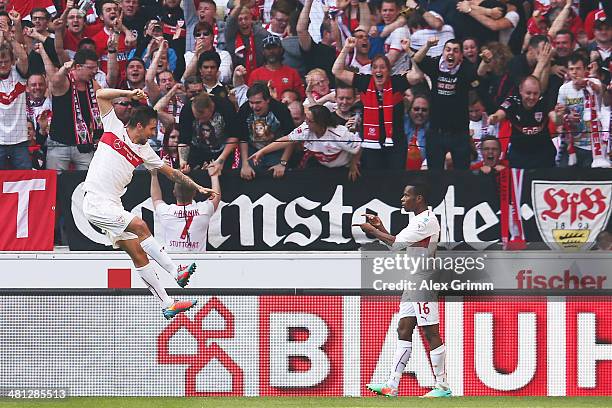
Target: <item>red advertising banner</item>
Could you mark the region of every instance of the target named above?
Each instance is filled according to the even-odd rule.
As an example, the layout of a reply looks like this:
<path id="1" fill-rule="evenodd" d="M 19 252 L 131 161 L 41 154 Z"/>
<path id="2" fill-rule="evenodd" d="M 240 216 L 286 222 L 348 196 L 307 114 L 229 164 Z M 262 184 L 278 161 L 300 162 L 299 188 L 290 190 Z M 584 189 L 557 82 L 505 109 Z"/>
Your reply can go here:
<path id="1" fill-rule="evenodd" d="M 53 244 L 55 217 L 56 189 L 57 175 L 55 171 L 0 171 L 0 219 L 2 219 L 2 228 L 0 228 L 0 251 L 8 251 L 53 250 Z"/>

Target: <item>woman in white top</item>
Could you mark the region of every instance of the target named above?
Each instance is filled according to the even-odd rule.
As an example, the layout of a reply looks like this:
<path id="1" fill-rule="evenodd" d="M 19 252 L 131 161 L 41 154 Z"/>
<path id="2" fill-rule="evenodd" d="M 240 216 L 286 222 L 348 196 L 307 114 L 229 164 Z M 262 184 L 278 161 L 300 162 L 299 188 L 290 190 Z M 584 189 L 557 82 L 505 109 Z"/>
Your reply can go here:
<path id="1" fill-rule="evenodd" d="M 351 170 L 348 175 L 352 179 L 356 178 L 357 165 L 352 159 L 361 149 L 361 138 L 356 134 L 352 133 L 344 126 L 337 124 L 333 115 L 325 106 L 315 105 L 306 109 L 306 119 L 304 123 L 287 135 L 280 138 L 264 147 L 248 158 L 256 163 L 268 153 L 289 147 L 291 142 L 304 144 L 304 155 L 300 163 L 301 168 L 305 167 L 311 158 L 314 158 L 319 165 L 330 168 L 343 167 L 350 164 Z M 281 160 L 281 165 L 286 166 L 286 162 Z"/>

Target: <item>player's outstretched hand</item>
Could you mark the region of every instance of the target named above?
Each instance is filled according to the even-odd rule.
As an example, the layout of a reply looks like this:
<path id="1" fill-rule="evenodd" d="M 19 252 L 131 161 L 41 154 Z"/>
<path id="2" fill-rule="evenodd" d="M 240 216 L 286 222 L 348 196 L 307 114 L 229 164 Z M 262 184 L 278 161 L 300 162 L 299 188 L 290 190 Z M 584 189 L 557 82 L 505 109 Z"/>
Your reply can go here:
<path id="1" fill-rule="evenodd" d="M 130 99 L 135 100 L 133 101 L 138 101 L 145 98 L 146 96 L 145 92 L 141 89 L 134 89 L 130 91 L 130 96 L 129 94 Z"/>
<path id="2" fill-rule="evenodd" d="M 198 190 L 199 192 L 204 195 L 209 196 L 209 198 L 213 198 L 215 196 L 220 194 L 216 191 L 212 189 L 200 186 L 199 185 Z"/>
<path id="3" fill-rule="evenodd" d="M 377 228 L 372 225 L 368 223 L 363 223 L 361 224 L 352 224 L 352 226 L 356 226 L 360 227 L 363 232 L 367 234 L 367 233 L 371 233 L 377 230 Z"/>
<path id="4" fill-rule="evenodd" d="M 377 215 L 369 214 L 362 214 L 362 216 L 366 217 L 366 222 L 371 225 L 377 228 L 381 226 L 382 226 L 382 222 L 378 216 Z"/>

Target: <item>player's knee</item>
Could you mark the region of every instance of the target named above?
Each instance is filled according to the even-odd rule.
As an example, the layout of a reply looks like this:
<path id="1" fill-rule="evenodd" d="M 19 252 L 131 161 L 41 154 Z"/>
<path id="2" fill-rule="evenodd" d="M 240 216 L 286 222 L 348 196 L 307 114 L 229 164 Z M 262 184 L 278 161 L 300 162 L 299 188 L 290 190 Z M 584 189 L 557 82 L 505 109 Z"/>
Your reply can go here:
<path id="1" fill-rule="evenodd" d="M 147 225 L 142 219 L 138 218 L 134 218 L 132 222 L 131 223 L 130 222 L 132 231 L 141 238 L 145 238 L 151 235 Z"/>
<path id="2" fill-rule="evenodd" d="M 429 344 L 436 344 L 441 343 L 441 339 L 438 331 L 432 328 L 428 330 L 424 330 L 425 337 Z"/>
<path id="3" fill-rule="evenodd" d="M 400 325 L 397 329 L 398 337 L 401 341 L 402 340 L 410 341 L 412 336 L 412 330 L 408 327 L 404 327 Z"/>

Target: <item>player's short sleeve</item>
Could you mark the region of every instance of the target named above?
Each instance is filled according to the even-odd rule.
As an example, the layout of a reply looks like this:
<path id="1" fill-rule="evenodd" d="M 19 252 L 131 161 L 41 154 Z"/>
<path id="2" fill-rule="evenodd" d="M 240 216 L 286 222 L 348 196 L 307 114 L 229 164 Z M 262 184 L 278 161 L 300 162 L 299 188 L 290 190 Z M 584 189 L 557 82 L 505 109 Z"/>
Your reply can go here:
<path id="1" fill-rule="evenodd" d="M 170 206 L 166 203 L 162 201 L 158 204 L 156 205 L 155 210 L 155 214 L 159 216 L 161 216 L 168 213 L 170 209 Z"/>
<path id="2" fill-rule="evenodd" d="M 213 202 L 210 200 L 206 200 L 197 203 L 198 208 L 202 216 L 203 215 L 207 215 L 211 216 L 214 214 L 215 210 Z"/>
<path id="3" fill-rule="evenodd" d="M 143 159 L 143 163 L 146 169 L 149 170 L 158 169 L 162 167 L 164 163 L 158 154 L 153 150 L 149 144 L 147 143 L 141 151 L 141 158 Z"/>
<path id="4" fill-rule="evenodd" d="M 410 222 L 408 226 L 401 231 L 396 237 L 395 241 L 392 246 L 388 246 L 393 250 L 400 250 L 410 246 L 415 243 L 422 241 L 437 234 L 438 230 L 437 223 L 432 220 L 426 221 L 420 220 L 418 221 Z"/>
<path id="5" fill-rule="evenodd" d="M 103 126 L 105 132 L 110 132 L 116 135 L 120 135 L 124 128 L 124 123 L 119 120 L 113 108 L 108 113 L 101 118 Z"/>

